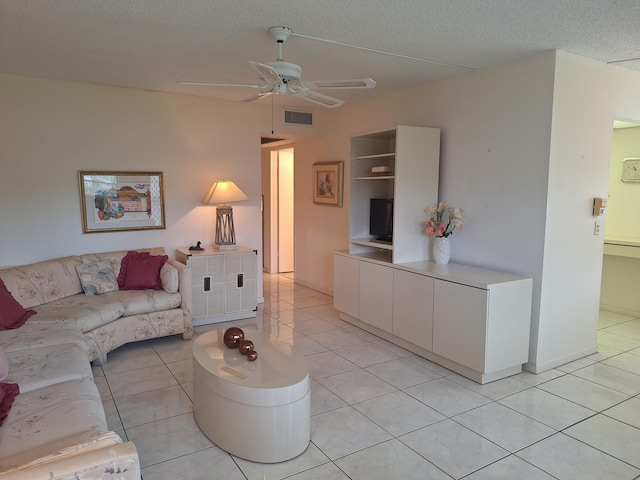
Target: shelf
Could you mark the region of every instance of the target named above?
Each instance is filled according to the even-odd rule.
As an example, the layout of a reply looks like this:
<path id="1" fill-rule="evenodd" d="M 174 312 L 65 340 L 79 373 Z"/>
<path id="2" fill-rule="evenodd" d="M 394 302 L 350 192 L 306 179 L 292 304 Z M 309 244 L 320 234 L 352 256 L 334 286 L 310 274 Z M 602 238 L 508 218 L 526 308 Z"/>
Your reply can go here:
<path id="1" fill-rule="evenodd" d="M 390 176 L 384 175 L 377 175 L 373 176 L 364 176 L 354 177 L 355 180 L 383 180 L 394 179 L 396 175 L 388 175 Z"/>
<path id="2" fill-rule="evenodd" d="M 371 247 L 377 248 L 385 250 L 393 250 L 393 245 L 389 243 L 384 243 L 380 241 L 376 241 L 375 239 L 364 237 L 366 238 L 353 238 L 349 240 L 353 244 Z"/>
<path id="3" fill-rule="evenodd" d="M 390 152 L 392 153 L 386 153 L 367 155 L 355 156 L 354 158 L 359 160 L 366 159 L 374 159 L 391 157 L 395 157 L 396 153 L 394 152 Z"/>

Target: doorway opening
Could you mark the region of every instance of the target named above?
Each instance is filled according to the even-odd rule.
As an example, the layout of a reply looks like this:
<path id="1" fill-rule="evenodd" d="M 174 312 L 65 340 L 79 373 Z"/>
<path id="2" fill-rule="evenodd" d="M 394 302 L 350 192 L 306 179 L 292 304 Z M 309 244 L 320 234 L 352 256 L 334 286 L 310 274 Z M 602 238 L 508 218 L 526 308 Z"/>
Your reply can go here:
<path id="1" fill-rule="evenodd" d="M 263 170 L 263 185 L 268 186 L 264 195 L 265 204 L 264 209 L 264 270 L 269 273 L 285 273 L 293 275 L 295 265 L 294 264 L 294 149 L 291 145 L 283 148 L 270 150 L 267 164 Z"/>

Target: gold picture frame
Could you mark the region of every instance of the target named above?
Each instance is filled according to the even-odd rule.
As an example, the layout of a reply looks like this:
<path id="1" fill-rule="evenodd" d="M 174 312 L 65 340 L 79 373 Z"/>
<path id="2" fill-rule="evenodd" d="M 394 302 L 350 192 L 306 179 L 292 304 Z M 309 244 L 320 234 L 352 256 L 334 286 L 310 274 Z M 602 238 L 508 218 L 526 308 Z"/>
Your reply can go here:
<path id="1" fill-rule="evenodd" d="M 81 203 L 83 233 L 119 232 L 123 231 L 157 229 L 165 229 L 165 220 L 163 190 L 163 172 L 120 172 L 98 171 L 79 171 L 78 175 Z"/>
<path id="2" fill-rule="evenodd" d="M 343 203 L 343 178 L 344 162 L 339 161 L 333 162 L 317 162 L 313 164 L 313 203 L 323 205 L 342 207 Z"/>

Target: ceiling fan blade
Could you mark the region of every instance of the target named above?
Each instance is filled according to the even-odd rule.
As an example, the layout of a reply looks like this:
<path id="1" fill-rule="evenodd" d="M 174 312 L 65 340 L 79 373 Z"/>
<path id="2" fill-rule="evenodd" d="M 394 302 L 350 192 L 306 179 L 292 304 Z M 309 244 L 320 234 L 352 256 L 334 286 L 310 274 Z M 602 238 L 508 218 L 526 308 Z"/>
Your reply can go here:
<path id="1" fill-rule="evenodd" d="M 376 86 L 376 82 L 370 78 L 364 78 L 362 79 L 329 80 L 305 80 L 304 83 L 307 88 L 312 89 L 364 89 L 373 88 Z"/>
<path id="2" fill-rule="evenodd" d="M 273 68 L 271 66 L 256 62 L 249 62 L 258 72 L 261 78 L 271 84 L 282 84 L 283 82 L 282 78 L 278 75 L 277 71 Z"/>
<path id="3" fill-rule="evenodd" d="M 182 81 L 177 83 L 182 85 L 197 86 L 201 86 L 224 87 L 238 87 L 260 89 L 269 86 L 268 84 L 263 85 L 251 84 L 228 84 L 220 83 L 198 82 L 188 82 Z"/>
<path id="4" fill-rule="evenodd" d="M 328 108 L 335 108 L 340 106 L 346 103 L 342 100 L 340 100 L 308 89 L 303 87 L 295 90 L 291 90 L 293 95 L 304 99 L 311 102 L 324 106 Z"/>
<path id="5" fill-rule="evenodd" d="M 240 101 L 245 103 L 249 102 L 252 102 L 270 95 L 274 92 L 268 91 L 264 92 L 259 92 L 255 94 L 245 98 Z"/>

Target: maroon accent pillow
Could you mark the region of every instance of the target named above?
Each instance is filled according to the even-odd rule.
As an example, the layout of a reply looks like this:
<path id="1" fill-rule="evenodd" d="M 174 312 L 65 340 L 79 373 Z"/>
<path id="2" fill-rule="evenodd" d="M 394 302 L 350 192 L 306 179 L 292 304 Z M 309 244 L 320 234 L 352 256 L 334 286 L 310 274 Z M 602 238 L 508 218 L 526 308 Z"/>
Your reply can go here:
<path id="1" fill-rule="evenodd" d="M 162 267 L 168 259 L 168 255 L 158 256 L 134 257 L 129 259 L 124 284 L 124 290 L 130 290 L 153 289 L 158 290 L 162 289 L 162 284 L 160 275 L 160 271 Z"/>
<path id="2" fill-rule="evenodd" d="M 16 396 L 20 393 L 18 384 L 0 383 L 0 428 L 6 419 L 13 404 Z"/>
<path id="3" fill-rule="evenodd" d="M 128 251 L 126 255 L 122 258 L 121 263 L 120 269 L 117 280 L 120 289 L 125 289 L 125 280 L 129 262 L 132 258 L 149 257 L 151 253 L 147 252 Z"/>
<path id="4" fill-rule="evenodd" d="M 8 290 L 4 283 L 0 278 L 0 330 L 15 329 L 23 325 L 32 315 L 36 314 L 36 310 L 27 310 L 16 300 Z"/>

